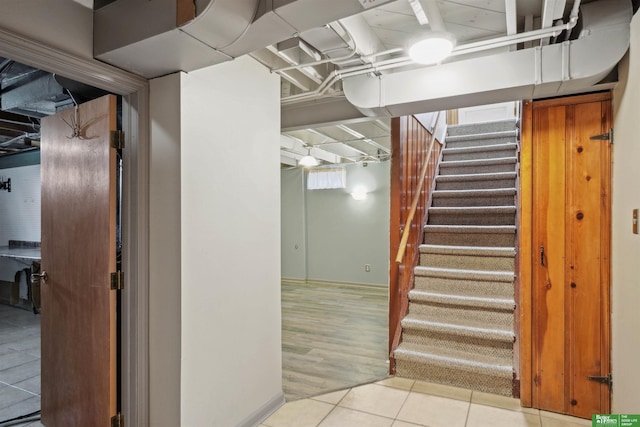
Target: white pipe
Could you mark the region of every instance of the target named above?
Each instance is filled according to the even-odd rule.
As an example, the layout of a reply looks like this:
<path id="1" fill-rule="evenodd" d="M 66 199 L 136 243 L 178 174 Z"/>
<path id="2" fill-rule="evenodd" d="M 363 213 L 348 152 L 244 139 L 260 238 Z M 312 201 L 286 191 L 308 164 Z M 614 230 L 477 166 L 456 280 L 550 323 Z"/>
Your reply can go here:
<path id="1" fill-rule="evenodd" d="M 342 79 L 372 72 L 394 69 L 409 65 L 416 64 L 407 56 L 372 63 L 332 72 L 316 90 L 283 98 L 281 101 L 283 105 L 315 98 L 317 95 L 321 95 L 325 93 L 331 85 Z M 563 31 L 568 31 L 577 25 L 577 20 L 571 20 L 567 23 L 544 29 L 535 30 L 527 32 L 456 46 L 450 56 L 455 56 L 487 50 L 558 35 Z M 381 56 L 387 51 L 376 54 L 375 56 Z M 284 69 L 274 71 L 283 71 Z"/>
<path id="2" fill-rule="evenodd" d="M 446 63 L 439 66 L 403 70 L 399 72 L 383 74 L 374 78 L 360 76 L 346 79 L 343 84 L 343 90 L 348 101 L 367 116 L 399 116 L 422 111 L 433 111 L 524 99 L 532 99 L 578 93 L 594 88 L 620 60 L 628 49 L 630 37 L 630 22 L 633 15 L 631 4 L 626 0 L 609 0 L 605 2 L 592 2 L 581 6 L 584 27 L 580 37 L 572 41 L 533 48 L 494 54 Z"/>
<path id="3" fill-rule="evenodd" d="M 446 32 L 446 28 L 443 20 L 436 0 L 421 0 L 424 7 L 425 13 L 429 22 L 431 30 L 439 32 Z"/>

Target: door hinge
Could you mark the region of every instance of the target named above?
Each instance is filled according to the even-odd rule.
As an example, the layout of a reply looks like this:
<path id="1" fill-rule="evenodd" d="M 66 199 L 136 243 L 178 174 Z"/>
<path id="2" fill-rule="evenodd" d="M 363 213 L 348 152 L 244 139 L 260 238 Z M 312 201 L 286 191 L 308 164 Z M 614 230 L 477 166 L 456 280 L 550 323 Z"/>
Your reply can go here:
<path id="1" fill-rule="evenodd" d="M 122 414 L 120 413 L 118 413 L 118 414 L 112 417 L 111 420 L 111 427 L 124 427 L 124 418 Z"/>
<path id="2" fill-rule="evenodd" d="M 607 133 L 596 135 L 590 137 L 590 140 L 605 140 L 611 142 L 609 143 L 613 143 L 614 139 L 614 131 L 612 127 Z"/>
<path id="3" fill-rule="evenodd" d="M 120 271 L 115 272 L 111 273 L 110 280 L 110 286 L 111 290 L 123 290 L 124 288 L 124 272 Z"/>
<path id="4" fill-rule="evenodd" d="M 111 131 L 111 147 L 117 149 L 123 149 L 125 144 L 125 136 L 123 131 L 119 130 L 114 130 L 116 131 Z"/>
<path id="5" fill-rule="evenodd" d="M 612 385 L 612 374 L 608 374 L 607 376 L 588 376 L 589 381 L 593 381 L 610 386 Z"/>

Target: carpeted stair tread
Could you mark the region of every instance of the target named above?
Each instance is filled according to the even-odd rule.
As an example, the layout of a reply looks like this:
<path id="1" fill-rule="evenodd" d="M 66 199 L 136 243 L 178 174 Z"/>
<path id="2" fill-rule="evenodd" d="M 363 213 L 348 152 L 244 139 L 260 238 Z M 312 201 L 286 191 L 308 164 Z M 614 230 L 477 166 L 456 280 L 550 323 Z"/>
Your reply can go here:
<path id="1" fill-rule="evenodd" d="M 495 180 L 516 179 L 516 171 L 512 172 L 501 172 L 489 173 L 467 174 L 437 175 L 436 182 L 468 181 L 478 181 Z"/>
<path id="2" fill-rule="evenodd" d="M 480 215 L 503 214 L 515 214 L 516 210 L 516 206 L 475 206 L 471 207 L 429 207 L 429 214 L 442 214 L 465 215 Z"/>
<path id="3" fill-rule="evenodd" d="M 516 143 L 510 143 L 503 144 L 485 145 L 465 147 L 445 148 L 442 151 L 444 156 L 452 154 L 463 154 L 480 153 L 498 151 L 512 150 L 516 150 L 518 146 Z"/>
<path id="4" fill-rule="evenodd" d="M 453 368 L 458 369 L 472 373 L 476 372 L 501 377 L 507 378 L 511 380 L 513 376 L 513 367 L 508 365 L 500 364 L 496 364 L 494 358 L 481 355 L 475 355 L 473 360 L 469 359 L 466 353 L 449 349 L 438 348 L 411 343 L 401 343 L 394 353 L 395 358 L 410 361 L 426 363 L 436 365 L 447 368 Z"/>
<path id="5" fill-rule="evenodd" d="M 433 192 L 433 198 L 446 198 L 469 197 L 469 198 L 490 197 L 515 196 L 516 192 L 516 188 L 502 188 L 500 189 L 479 189 L 457 190 L 437 190 Z"/>
<path id="6" fill-rule="evenodd" d="M 513 282 L 515 278 L 515 274 L 510 271 L 496 271 L 474 270 L 469 270 L 446 268 L 434 267 L 416 266 L 414 270 L 415 276 L 430 277 L 436 277 L 448 279 L 455 279 L 494 282 Z"/>
<path id="7" fill-rule="evenodd" d="M 494 257 L 515 257 L 516 253 L 515 248 L 509 247 L 480 247 L 468 246 L 446 245 L 437 245 L 423 244 L 418 247 L 421 254 L 441 254 L 452 255 L 471 256 Z"/>
<path id="8" fill-rule="evenodd" d="M 449 334 L 458 336 L 478 339 L 482 340 L 501 341 L 510 343 L 514 342 L 515 336 L 512 331 L 502 329 L 481 327 L 480 325 L 471 325 L 457 324 L 453 322 L 444 323 L 427 320 L 419 316 L 414 316 L 409 313 L 402 321 L 403 330 L 408 331 L 419 331 L 422 333 L 430 333 Z"/>
<path id="9" fill-rule="evenodd" d="M 470 141 L 489 140 L 500 139 L 504 138 L 506 142 L 507 141 L 511 141 L 515 139 L 518 135 L 518 130 L 509 130 L 505 131 L 499 131 L 486 133 L 482 133 L 463 135 L 450 135 L 446 137 L 446 143 L 453 143 L 461 141 Z"/>
<path id="10" fill-rule="evenodd" d="M 426 303 L 432 303 L 465 306 L 480 308 L 484 308 L 496 310 L 513 310 L 515 307 L 515 300 L 507 298 L 495 298 L 479 297 L 460 295 L 455 295 L 431 292 L 416 289 L 412 289 L 409 293 L 409 298 L 411 302 Z M 450 320 L 455 324 L 455 319 Z"/>
<path id="11" fill-rule="evenodd" d="M 479 123 L 468 123 L 464 124 L 448 125 L 447 130 L 448 137 L 459 135 L 475 134 L 505 131 L 516 130 L 518 126 L 518 120 L 514 118 L 515 119 L 503 119 Z"/>
<path id="12" fill-rule="evenodd" d="M 503 234 L 507 233 L 512 234 L 516 233 L 516 225 L 487 225 L 483 226 L 467 225 L 425 225 L 424 229 L 425 232 L 438 233 L 449 233 L 472 234 Z"/>
<path id="13" fill-rule="evenodd" d="M 515 165 L 517 161 L 517 157 L 505 157 L 503 158 L 481 159 L 465 160 L 443 161 L 440 164 L 440 168 L 468 167 L 470 168 L 474 167 L 487 166 L 500 165 L 511 164 Z"/>

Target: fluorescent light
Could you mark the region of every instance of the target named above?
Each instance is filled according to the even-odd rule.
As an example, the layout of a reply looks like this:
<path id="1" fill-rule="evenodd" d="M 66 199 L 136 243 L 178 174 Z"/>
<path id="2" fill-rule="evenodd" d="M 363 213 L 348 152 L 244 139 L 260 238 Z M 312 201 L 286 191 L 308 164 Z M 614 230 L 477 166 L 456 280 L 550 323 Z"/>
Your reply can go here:
<path id="1" fill-rule="evenodd" d="M 418 21 L 420 25 L 426 25 L 430 22 L 429 21 L 423 8 L 420 2 L 420 0 L 408 0 Z"/>
<path id="2" fill-rule="evenodd" d="M 455 43 L 452 37 L 445 33 L 435 33 L 413 44 L 409 50 L 409 57 L 415 62 L 426 65 L 436 64 L 448 57 L 451 53 Z"/>

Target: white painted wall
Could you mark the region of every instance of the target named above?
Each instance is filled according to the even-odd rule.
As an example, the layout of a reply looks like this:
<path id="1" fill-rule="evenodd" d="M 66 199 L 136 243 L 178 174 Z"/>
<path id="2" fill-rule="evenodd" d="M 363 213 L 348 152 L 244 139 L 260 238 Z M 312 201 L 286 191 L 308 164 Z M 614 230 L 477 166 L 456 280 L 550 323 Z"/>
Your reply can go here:
<path id="1" fill-rule="evenodd" d="M 87 59 L 93 58 L 93 11 L 72 0 L 3 0 L 1 4 L 2 10 L 0 14 L 0 28 L 21 35 L 76 56 Z"/>
<path id="2" fill-rule="evenodd" d="M 614 382 L 613 391 L 613 405 L 612 409 L 614 413 L 640 413 L 640 332 L 640 235 L 632 235 L 632 209 L 640 209 L 640 124 L 638 112 L 640 104 L 640 26 L 640 17 L 636 14 L 631 25 L 631 48 L 620 67 L 620 81 L 614 93 L 615 107 L 615 141 L 613 151 L 612 274 L 612 365 Z"/>
<path id="3" fill-rule="evenodd" d="M 369 163 L 367 167 L 360 165 L 345 165 L 347 172 L 347 189 L 306 190 L 306 176 L 300 169 L 282 170 L 282 244 L 282 274 L 285 278 L 388 285 L 389 236 L 390 162 Z M 355 201 L 350 194 L 357 186 L 363 186 L 369 192 L 366 201 Z M 371 272 L 365 272 L 365 263 L 371 266 Z M 296 243 L 300 249 L 295 249 Z"/>
<path id="4" fill-rule="evenodd" d="M 307 275 L 306 256 L 306 213 L 305 190 L 305 174 L 301 168 L 282 170 L 281 175 L 281 209 L 282 225 L 281 242 L 282 248 L 281 273 L 283 279 L 306 280 Z"/>
<path id="5" fill-rule="evenodd" d="M 39 241 L 41 233 L 40 198 L 40 164 L 13 168 L 0 169 L 0 176 L 11 179 L 12 192 L 0 191 L 0 246 L 8 245 L 8 240 Z M 0 258 L 0 280 L 9 281 L 14 281 L 16 271 L 21 270 L 28 266 L 23 262 Z"/>
<path id="6" fill-rule="evenodd" d="M 193 72 L 184 76 L 182 85 L 181 126 L 182 325 L 181 426 L 234 426 L 245 422 L 261 408 L 282 398 L 280 283 L 280 135 L 279 78 L 247 56 L 231 62 Z"/>
<path id="7" fill-rule="evenodd" d="M 505 102 L 501 103 L 463 108 L 458 109 L 458 124 L 476 123 L 500 120 L 512 119 L 516 117 L 517 102 Z"/>
<path id="8" fill-rule="evenodd" d="M 181 144 L 180 101 L 180 89 L 183 75 L 179 73 L 152 80 L 150 84 L 150 137 L 149 254 L 149 336 L 150 356 L 149 361 L 150 383 L 149 397 L 150 425 L 154 427 L 174 427 L 180 425 L 181 320 L 181 198 L 180 155 Z"/>

